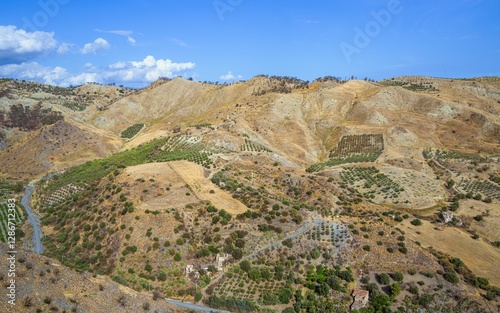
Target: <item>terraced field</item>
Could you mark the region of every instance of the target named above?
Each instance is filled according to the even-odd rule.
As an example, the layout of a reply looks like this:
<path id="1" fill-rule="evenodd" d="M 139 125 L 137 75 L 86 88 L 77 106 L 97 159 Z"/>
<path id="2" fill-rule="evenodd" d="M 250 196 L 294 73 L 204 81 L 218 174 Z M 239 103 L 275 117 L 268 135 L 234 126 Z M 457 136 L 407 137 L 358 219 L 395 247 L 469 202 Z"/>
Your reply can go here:
<path id="1" fill-rule="evenodd" d="M 304 235 L 308 240 L 312 240 L 329 243 L 337 248 L 339 248 L 343 245 L 347 244 L 348 240 L 352 238 L 346 226 L 345 225 L 329 221 L 321 220 L 315 220 L 314 225 L 311 230 Z"/>
<path id="2" fill-rule="evenodd" d="M 319 171 L 327 167 L 331 167 L 343 164 L 351 163 L 370 162 L 375 162 L 382 153 L 384 149 L 383 134 L 364 134 L 362 135 L 351 135 L 343 136 L 338 145 L 329 152 L 329 159 L 321 163 L 314 164 L 305 170 L 308 172 L 314 172 Z"/>
<path id="3" fill-rule="evenodd" d="M 217 147 L 213 147 L 203 142 L 201 137 L 195 136 L 184 136 L 180 135 L 154 140 L 131 150 L 127 150 L 109 157 L 93 161 L 89 161 L 84 164 L 71 168 L 51 181 L 46 192 L 52 192 L 69 184 L 78 185 L 82 185 L 94 180 L 99 179 L 120 168 L 146 163 L 159 162 L 165 162 L 181 160 L 187 160 L 201 165 L 206 168 L 215 167 L 210 157 L 214 154 L 224 150 Z"/>
<path id="4" fill-rule="evenodd" d="M 489 161 L 488 158 L 483 157 L 478 155 L 472 155 L 449 150 L 431 149 L 423 149 L 423 155 L 425 159 L 435 159 L 439 161 L 453 160 L 458 161 L 468 161 L 485 162 Z"/>
<path id="5" fill-rule="evenodd" d="M 342 157 L 348 157 L 354 154 L 366 154 L 381 153 L 384 148 L 383 134 L 364 134 L 362 135 L 351 135 L 343 136 L 342 138 L 335 148 L 330 151 L 329 158 Z"/>
<path id="6" fill-rule="evenodd" d="M 213 154 L 221 151 L 220 149 L 206 145 L 202 142 L 202 138 L 197 136 L 177 136 L 173 137 L 168 137 L 165 143 L 158 153 L 154 155 L 155 161 L 162 162 L 181 160 L 187 160 L 201 165 L 207 168 L 215 167 L 209 157 Z"/>
<path id="7" fill-rule="evenodd" d="M 380 156 L 381 152 L 376 152 L 374 153 L 370 153 L 358 154 L 346 157 L 331 158 L 324 162 L 311 165 L 310 167 L 305 170 L 308 172 L 316 172 L 321 170 L 327 167 L 331 167 L 343 164 L 354 163 L 371 162 L 375 162 L 379 156 Z"/>
<path id="8" fill-rule="evenodd" d="M 245 139 L 245 144 L 240 147 L 240 150 L 243 151 L 265 152 L 270 152 L 272 151 L 263 146 L 255 143 L 246 138 Z"/>
<path id="9" fill-rule="evenodd" d="M 50 196 L 41 199 L 41 202 L 49 205 L 58 204 L 62 202 L 71 196 L 72 196 L 81 191 L 85 188 L 84 187 L 77 185 L 69 184 L 52 193 Z"/>
<path id="10" fill-rule="evenodd" d="M 7 203 L 1 203 L 0 206 L 0 241 L 5 242 L 6 242 L 8 235 L 7 237 L 8 231 L 8 208 Z M 16 203 L 15 211 L 16 209 L 15 220 L 15 221 L 17 225 L 17 229 L 21 227 L 26 218 L 24 213 Z"/>
<path id="11" fill-rule="evenodd" d="M 492 198 L 496 199 L 500 201 L 500 187 L 496 184 L 492 182 L 484 180 L 476 180 L 462 179 L 458 184 L 457 188 L 466 193 L 471 193 L 474 195 L 480 194 L 482 199 Z"/>
<path id="12" fill-rule="evenodd" d="M 343 181 L 353 187 L 360 190 L 365 191 L 363 194 L 367 199 L 374 199 L 378 195 L 384 197 L 384 199 L 390 198 L 391 199 L 395 199 L 399 197 L 400 193 L 404 191 L 403 187 L 386 175 L 382 173 L 376 167 L 346 167 L 340 174 Z"/>
<path id="13" fill-rule="evenodd" d="M 273 279 L 256 281 L 248 278 L 247 274 L 239 269 L 235 271 L 230 271 L 230 275 L 226 275 L 227 279 L 214 288 L 215 294 L 220 297 L 233 298 L 240 300 L 248 300 L 256 302 L 259 298 L 265 292 L 276 294 L 285 287 L 286 282 L 282 279 L 277 280 Z M 261 270 L 269 271 L 274 279 L 275 274 L 275 268 L 258 267 Z"/>

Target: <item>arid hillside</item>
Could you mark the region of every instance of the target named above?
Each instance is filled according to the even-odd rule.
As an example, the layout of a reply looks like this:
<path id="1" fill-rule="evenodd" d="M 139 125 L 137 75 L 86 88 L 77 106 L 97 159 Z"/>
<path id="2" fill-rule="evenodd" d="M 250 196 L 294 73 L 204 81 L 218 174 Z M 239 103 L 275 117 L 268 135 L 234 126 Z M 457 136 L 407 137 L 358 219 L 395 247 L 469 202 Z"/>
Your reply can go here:
<path id="1" fill-rule="evenodd" d="M 93 114 L 134 91 L 120 87 L 100 85 L 84 85 L 79 87 L 63 88 L 31 82 L 3 79 L 0 82 L 0 173 L 9 180 L 31 180 L 42 176 L 50 172 L 59 171 L 86 161 L 107 156 L 117 151 L 122 143 L 113 134 L 100 130 L 85 122 L 88 116 Z M 57 123 L 49 123 L 43 127 L 29 127 L 38 117 L 31 116 L 34 109 L 39 103 L 42 109 L 60 113 L 64 120 Z M 25 107 L 25 115 L 20 117 L 9 110 L 14 106 Z M 11 125 L 13 119 L 17 119 L 15 126 Z"/>
<path id="2" fill-rule="evenodd" d="M 16 103 L 32 105 L 37 101 L 62 113 L 66 121 L 88 135 L 75 137 L 90 151 L 67 163 L 68 152 L 63 149 L 54 149 L 50 165 L 45 161 L 46 145 L 33 145 L 32 151 L 23 157 L 23 161 L 31 160 L 39 170 L 27 171 L 11 177 L 31 179 L 43 172 L 59 171 L 65 167 L 114 152 L 121 146 L 126 149 L 190 126 L 209 125 L 216 131 L 211 134 L 217 141 L 227 141 L 229 136 L 238 137 L 242 135 L 276 153 L 280 158 L 303 168 L 323 160 L 343 135 L 374 133 L 384 134 L 386 148 L 384 154 L 387 158 L 412 157 L 424 148 L 464 149 L 471 152 L 495 153 L 500 147 L 500 110 L 499 105 L 500 83 L 497 78 L 482 78 L 466 80 L 439 79 L 419 77 L 399 77 L 375 83 L 362 81 L 349 81 L 345 82 L 322 80 L 310 84 L 288 78 L 258 76 L 246 82 L 223 85 L 193 82 L 179 78 L 158 82 L 136 93 L 111 86 L 87 85 L 70 90 L 14 81 L 3 82 L 0 103 L 5 108 Z M 38 135 L 6 129 L 7 141 L 1 154 L 10 146 L 10 155 L 19 155 L 23 152 L 23 143 Z M 85 106 L 83 111 L 57 103 L 70 99 Z M 84 138 L 98 139 L 101 152 L 95 151 L 96 142 Z M 20 171 L 8 162 L 2 168 L 15 168 L 11 173 Z M 230 145 L 240 145 L 229 138 Z M 13 158 L 6 156 L 1 160 Z"/>
<path id="3" fill-rule="evenodd" d="M 500 245 L 500 80 L 495 77 L 457 80 L 407 76 L 376 82 L 325 78 L 309 83 L 288 77 L 260 76 L 247 81 L 224 85 L 195 82 L 179 78 L 159 80 L 148 87 L 118 98 L 100 107 L 93 105 L 80 112 L 45 111 L 37 104 L 30 109 L 14 106 L 3 120 L 4 143 L 0 155 L 0 170 L 8 181 L 34 179 L 53 171 L 51 177 L 37 181 L 32 201 L 36 213 L 40 216 L 45 256 L 59 261 L 63 266 L 99 275 L 132 289 L 236 312 L 346 312 L 353 301 L 350 293 L 359 288 L 370 292 L 369 304 L 375 311 L 385 307 L 411 312 L 422 307 L 429 312 L 489 312 L 500 307 L 500 293 L 497 261 Z M 96 95 L 113 93 L 107 87 L 88 85 L 77 88 L 77 92 Z M 29 116 L 50 116 L 48 123 L 34 123 Z M 23 129 L 19 116 L 31 123 L 33 129 Z M 30 225 L 22 226 L 29 241 Z"/>
<path id="4" fill-rule="evenodd" d="M 37 255 L 31 252 L 21 251 L 16 256 L 18 261 L 16 269 L 16 301 L 14 307 L 7 303 L 7 297 L 3 294 L 0 308 L 2 312 L 22 313 L 29 312 L 97 312 L 101 313 L 110 312 L 187 312 L 172 306 L 159 296 L 154 300 L 152 294 L 138 292 L 112 281 L 106 277 L 69 269 L 61 265 L 58 261 Z M 2 257 L 0 263 L 1 268 L 8 268 L 8 257 Z M 8 250 L 6 244 L 0 243 L 0 254 L 5 256 Z M 3 285 L 7 286 L 10 279 L 3 273 L 0 277 Z"/>
<path id="5" fill-rule="evenodd" d="M 92 119 L 95 126 L 113 131 L 117 135 L 131 125 L 138 123 L 146 124 L 146 128 L 134 139 L 142 143 L 141 137 L 151 138 L 151 135 L 170 130 L 177 126 L 185 127 L 200 124 L 210 124 L 223 127 L 234 133 L 250 135 L 272 147 L 284 157 L 303 166 L 306 163 L 321 160 L 343 134 L 354 134 L 372 132 L 384 133 L 387 137 L 388 148 L 397 154 L 404 147 L 417 148 L 452 148 L 457 145 L 471 151 L 495 152 L 499 145 L 500 125 L 498 96 L 500 84 L 497 79 L 455 80 L 412 78 L 396 78 L 379 84 L 360 81 L 350 81 L 343 84 L 330 82 L 314 84 L 288 89 L 284 92 L 267 91 L 260 86 L 272 86 L 270 78 L 256 77 L 249 81 L 226 86 L 196 83 L 180 79 L 175 79 L 142 93 L 121 99 Z M 412 79 L 423 80 L 422 84 L 432 84 L 434 89 L 414 89 L 397 84 Z"/>
<path id="6" fill-rule="evenodd" d="M 60 121 L 56 123 L 31 132 L 23 132 L 13 144 L 4 150 L 0 152 L 0 171 L 7 179 L 16 180 L 21 180 L 38 178 L 50 172 L 56 172 L 85 162 L 86 161 L 107 156 L 115 152 L 119 149 L 121 144 L 119 140 L 108 134 L 91 126 L 78 124 L 70 120 L 69 122 L 64 121 Z"/>

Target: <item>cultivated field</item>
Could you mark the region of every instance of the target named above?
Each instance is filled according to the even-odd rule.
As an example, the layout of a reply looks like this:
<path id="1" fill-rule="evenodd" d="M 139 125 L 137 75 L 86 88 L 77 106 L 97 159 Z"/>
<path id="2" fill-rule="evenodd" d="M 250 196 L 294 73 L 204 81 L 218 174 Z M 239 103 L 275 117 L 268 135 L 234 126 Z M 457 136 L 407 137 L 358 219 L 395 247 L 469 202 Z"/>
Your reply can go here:
<path id="1" fill-rule="evenodd" d="M 238 200 L 233 198 L 231 194 L 215 185 L 211 180 L 204 176 L 204 168 L 197 164 L 187 161 L 173 161 L 162 163 L 150 163 L 129 167 L 125 170 L 127 174 L 136 179 L 144 179 L 153 181 L 158 186 L 154 189 L 151 188 L 141 196 L 142 200 L 142 206 L 146 209 L 152 210 L 175 207 L 179 208 L 191 203 L 195 203 L 201 201 L 210 201 L 216 208 L 225 210 L 231 214 L 238 214 L 243 213 L 249 209 Z M 169 186 L 169 192 L 164 191 Z"/>
<path id="2" fill-rule="evenodd" d="M 235 199 L 227 192 L 220 189 L 207 178 L 203 174 L 204 169 L 200 165 L 185 161 L 176 161 L 168 163 L 171 167 L 190 187 L 190 188 L 200 200 L 210 201 L 217 208 L 226 210 L 229 214 L 241 214 L 249 209 L 239 201 Z"/>

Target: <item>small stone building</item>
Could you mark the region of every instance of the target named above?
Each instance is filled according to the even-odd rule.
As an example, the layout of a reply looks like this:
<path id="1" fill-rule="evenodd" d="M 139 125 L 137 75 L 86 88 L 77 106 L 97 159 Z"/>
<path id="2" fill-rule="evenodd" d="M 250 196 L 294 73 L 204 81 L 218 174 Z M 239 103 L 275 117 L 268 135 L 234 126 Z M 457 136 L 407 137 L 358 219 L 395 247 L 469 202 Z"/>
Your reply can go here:
<path id="1" fill-rule="evenodd" d="M 369 292 L 366 290 L 362 290 L 357 289 L 353 290 L 352 294 L 354 301 L 351 305 L 351 310 L 360 309 L 366 307 L 369 301 Z"/>
<path id="2" fill-rule="evenodd" d="M 455 217 L 453 213 L 451 212 L 445 211 L 447 212 L 440 212 L 440 216 L 441 218 L 444 223 L 448 223 L 452 222 L 453 218 Z"/>

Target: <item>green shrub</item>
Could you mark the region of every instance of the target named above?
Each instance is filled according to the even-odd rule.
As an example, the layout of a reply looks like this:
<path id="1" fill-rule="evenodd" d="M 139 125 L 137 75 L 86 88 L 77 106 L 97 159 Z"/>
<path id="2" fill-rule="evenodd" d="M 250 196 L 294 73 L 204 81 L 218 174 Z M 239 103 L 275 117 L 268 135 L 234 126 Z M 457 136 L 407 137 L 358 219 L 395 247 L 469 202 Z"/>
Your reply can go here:
<path id="1" fill-rule="evenodd" d="M 414 285 L 410 287 L 408 291 L 412 294 L 417 295 L 419 293 L 419 289 L 418 286 Z"/>
<path id="2" fill-rule="evenodd" d="M 393 272 L 395 273 L 391 273 L 393 274 L 391 275 L 394 280 L 399 282 L 403 281 L 404 277 L 404 275 L 400 272 Z"/>
<path id="3" fill-rule="evenodd" d="M 490 301 L 496 300 L 494 299 L 497 297 L 497 293 L 491 290 L 488 290 L 485 296 L 486 299 Z"/>
<path id="4" fill-rule="evenodd" d="M 401 287 L 399 283 L 398 282 L 394 282 L 394 283 L 390 285 L 391 295 L 393 297 L 397 297 L 401 292 Z"/>
<path id="5" fill-rule="evenodd" d="M 389 275 L 386 273 L 382 273 L 378 275 L 378 279 L 381 284 L 385 285 L 389 285 L 391 280 Z"/>
<path id="6" fill-rule="evenodd" d="M 167 273 L 166 272 L 162 270 L 162 272 L 161 270 L 157 277 L 158 281 L 166 281 L 167 277 Z"/>
<path id="7" fill-rule="evenodd" d="M 112 280 L 125 286 L 128 286 L 128 282 L 123 278 L 119 276 L 114 276 L 112 279 Z"/>
<path id="8" fill-rule="evenodd" d="M 198 290 L 195 294 L 194 298 L 195 302 L 199 302 L 202 298 L 203 296 L 201 292 L 199 291 Z"/>
<path id="9" fill-rule="evenodd" d="M 449 282 L 453 284 L 455 284 L 459 282 L 459 278 L 455 273 L 450 271 L 451 272 L 446 272 L 443 276 L 444 279 Z"/>
<path id="10" fill-rule="evenodd" d="M 421 220 L 417 218 L 417 219 L 412 220 L 410 223 L 415 226 L 419 226 L 422 225 L 422 221 Z"/>

